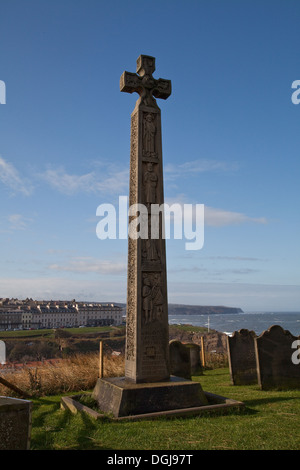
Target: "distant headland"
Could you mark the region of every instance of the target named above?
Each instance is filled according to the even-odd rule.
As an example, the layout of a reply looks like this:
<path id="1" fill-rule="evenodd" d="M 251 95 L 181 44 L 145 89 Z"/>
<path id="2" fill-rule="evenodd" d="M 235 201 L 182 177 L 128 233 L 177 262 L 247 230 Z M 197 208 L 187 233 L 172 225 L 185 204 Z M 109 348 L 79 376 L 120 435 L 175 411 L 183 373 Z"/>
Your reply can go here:
<path id="1" fill-rule="evenodd" d="M 244 313 L 241 308 L 221 306 L 203 306 L 189 305 L 173 304 L 169 304 L 168 311 L 169 315 L 200 315 L 223 314 L 235 314 Z"/>
<path id="2" fill-rule="evenodd" d="M 176 304 L 168 303 L 168 315 L 201 315 L 224 314 L 239 314 L 245 312 L 241 308 L 224 306 L 204 306 L 194 305 Z M 114 304 L 126 309 L 126 303 L 115 303 Z"/>

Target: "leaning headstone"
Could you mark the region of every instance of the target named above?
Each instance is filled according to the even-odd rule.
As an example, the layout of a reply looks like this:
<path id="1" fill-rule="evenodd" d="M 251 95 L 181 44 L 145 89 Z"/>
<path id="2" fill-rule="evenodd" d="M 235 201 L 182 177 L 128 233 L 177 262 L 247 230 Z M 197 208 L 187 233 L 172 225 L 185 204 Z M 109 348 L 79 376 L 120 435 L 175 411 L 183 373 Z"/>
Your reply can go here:
<path id="1" fill-rule="evenodd" d="M 201 358 L 201 346 L 195 343 L 186 343 L 185 346 L 188 350 L 190 355 L 191 371 L 191 375 L 203 375 L 202 363 Z"/>
<path id="2" fill-rule="evenodd" d="M 279 389 L 277 390 L 292 389 L 300 389 L 300 364 L 295 363 L 292 359 L 293 351 L 294 353 L 293 344 L 300 339 L 292 335 L 289 331 L 285 330 L 280 325 L 273 325 L 259 336 L 255 340 L 255 346 L 257 367 L 258 381 L 259 385 L 262 390 Z"/>
<path id="3" fill-rule="evenodd" d="M 184 344 L 177 340 L 171 340 L 169 344 L 170 367 L 170 371 L 173 376 L 183 377 L 187 379 L 191 379 L 191 358 L 189 349 Z"/>
<path id="4" fill-rule="evenodd" d="M 30 446 L 31 428 L 32 402 L 27 400 L 16 399 L 10 397 L 0 396 L 0 450 L 29 450 Z"/>
<path id="5" fill-rule="evenodd" d="M 250 331 L 246 329 L 242 329 L 234 332 L 232 336 L 227 336 L 227 344 L 228 358 L 231 381 L 233 385 L 249 385 L 257 383 L 257 378 L 256 361 L 254 339 L 256 335 L 254 331 Z"/>

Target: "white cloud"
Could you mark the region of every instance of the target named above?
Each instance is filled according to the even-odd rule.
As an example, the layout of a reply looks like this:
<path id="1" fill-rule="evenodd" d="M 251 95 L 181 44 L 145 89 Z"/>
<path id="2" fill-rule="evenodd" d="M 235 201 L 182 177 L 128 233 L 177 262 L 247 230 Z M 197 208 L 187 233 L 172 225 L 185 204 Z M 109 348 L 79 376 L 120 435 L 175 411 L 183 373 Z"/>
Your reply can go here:
<path id="1" fill-rule="evenodd" d="M 129 181 L 129 169 L 119 169 L 114 165 L 101 162 L 101 165 L 97 165 L 97 170 L 82 174 L 72 174 L 65 171 L 62 167 L 54 169 L 48 168 L 46 171 L 32 175 L 30 180 L 20 175 L 16 168 L 10 163 L 6 161 L 0 156 L 0 181 L 14 193 L 22 193 L 27 196 L 31 194 L 33 190 L 33 186 L 32 181 L 36 181 L 41 179 L 45 181 L 53 188 L 66 195 L 72 195 L 78 193 L 98 193 L 119 194 L 122 192 L 128 193 Z"/>
<path id="2" fill-rule="evenodd" d="M 63 193 L 70 194 L 84 190 L 89 192 L 95 176 L 91 173 L 83 175 L 72 175 L 65 173 L 62 169 L 56 170 L 52 170 L 48 169 L 45 173 L 40 175 L 42 177 L 55 189 L 56 189 Z"/>
<path id="3" fill-rule="evenodd" d="M 17 278 L 11 279 L 0 278 L 1 292 L 1 297 L 10 297 L 22 299 L 29 297 L 38 300 L 68 300 L 75 299 L 79 301 L 120 302 L 126 301 L 126 279 L 122 280 L 117 280 L 112 283 L 111 280 L 92 281 L 84 279 L 67 279 L 60 277 L 37 277 L 35 278 L 25 279 Z"/>
<path id="4" fill-rule="evenodd" d="M 250 217 L 242 213 L 213 208 L 205 205 L 204 213 L 205 225 L 217 227 L 231 225 L 239 225 L 245 223 L 249 223 L 266 224 L 268 220 L 264 217 Z"/>
<path id="5" fill-rule="evenodd" d="M 179 177 L 188 176 L 204 172 L 219 171 L 235 171 L 239 166 L 235 163 L 230 163 L 223 161 L 201 159 L 183 163 L 179 165 L 168 164 L 165 168 L 166 179 L 175 179 Z M 218 227 L 230 225 L 238 225 L 246 223 L 266 224 L 268 220 L 264 217 L 251 217 L 241 213 L 223 209 L 210 207 L 205 205 L 204 214 L 204 218 L 205 226 L 209 226 Z M 180 204 L 183 210 L 183 204 L 188 204 L 185 195 L 181 194 L 176 199 L 168 200 L 168 204 Z M 190 214 L 195 218 L 195 212 Z"/>
<path id="6" fill-rule="evenodd" d="M 220 227 L 224 226 L 233 225 L 238 225 L 246 223 L 267 224 L 267 219 L 264 217 L 251 217 L 246 215 L 242 213 L 211 207 L 204 204 L 204 226 Z M 182 214 L 184 214 L 184 204 L 192 204 L 187 201 L 185 196 L 181 194 L 176 198 L 172 199 L 170 198 L 166 199 L 166 203 L 170 206 L 174 204 L 180 205 Z M 187 221 L 195 223 L 195 218 L 196 212 L 195 208 L 196 204 L 193 204 L 192 210 L 187 211 L 185 215 Z"/>
<path id="7" fill-rule="evenodd" d="M 22 230 L 26 229 L 33 219 L 26 217 L 21 214 L 12 214 L 8 216 L 9 226 L 10 229 L 15 230 Z"/>
<path id="8" fill-rule="evenodd" d="M 237 261 L 268 261 L 264 258 L 247 257 L 237 256 L 209 256 L 208 259 L 215 260 L 220 260 Z"/>
<path id="9" fill-rule="evenodd" d="M 176 165 L 172 164 L 168 164 L 164 167 L 165 179 L 174 179 L 182 176 L 214 171 L 232 171 L 237 169 L 237 163 L 230 163 L 223 161 L 211 160 L 203 159 L 199 159 Z"/>
<path id="10" fill-rule="evenodd" d="M 126 269 L 127 267 L 125 262 L 115 262 L 88 257 L 77 257 L 72 259 L 65 264 L 61 265 L 57 264 L 53 264 L 49 266 L 49 269 L 59 271 L 64 271 L 76 273 L 87 273 L 110 274 L 122 274 L 126 273 Z"/>
<path id="11" fill-rule="evenodd" d="M 27 196 L 32 193 L 32 184 L 25 178 L 21 177 L 19 173 L 14 166 L 10 163 L 6 161 L 0 156 L 0 181 L 7 187 L 15 193 L 22 193 Z"/>
<path id="12" fill-rule="evenodd" d="M 108 167 L 100 173 L 95 171 L 80 175 L 67 173 L 63 168 L 53 169 L 49 169 L 39 175 L 43 179 L 53 188 L 64 194 L 70 195 L 81 192 L 88 193 L 119 193 L 123 191 L 128 192 L 129 178 L 129 174 L 128 170 L 122 170 L 111 167 Z"/>

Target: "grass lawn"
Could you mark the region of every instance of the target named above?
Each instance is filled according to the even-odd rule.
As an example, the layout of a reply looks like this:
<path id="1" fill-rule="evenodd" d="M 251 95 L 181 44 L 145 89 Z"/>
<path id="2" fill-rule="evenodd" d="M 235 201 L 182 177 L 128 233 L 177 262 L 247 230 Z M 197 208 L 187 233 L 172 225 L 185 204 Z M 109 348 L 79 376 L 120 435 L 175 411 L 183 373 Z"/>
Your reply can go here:
<path id="1" fill-rule="evenodd" d="M 130 422 L 112 422 L 107 419 L 96 421 L 87 415 L 79 413 L 75 416 L 68 411 L 60 409 L 60 396 L 50 396 L 34 399 L 31 450 L 74 450 L 100 449 L 113 450 L 249 450 L 300 450 L 300 391 L 262 391 L 256 386 L 231 386 L 228 368 L 205 371 L 204 376 L 192 378 L 200 381 L 204 390 L 238 400 L 243 401 L 246 405 L 246 410 L 241 414 L 230 413 L 230 415 L 164 419 L 160 418 L 155 420 Z"/>
<path id="2" fill-rule="evenodd" d="M 0 331 L 0 339 L 6 339 L 13 338 L 17 339 L 39 337 L 55 337 L 55 329 L 37 329 L 35 330 L 21 330 L 13 331 L 15 330 L 4 331 Z M 58 330 L 67 332 L 71 335 L 83 335 L 110 332 L 118 333 L 122 334 L 124 327 L 104 326 L 97 327 L 67 328 L 58 328 Z"/>
<path id="3" fill-rule="evenodd" d="M 176 332 L 181 331 L 183 331 L 195 333 L 207 333 L 208 330 L 207 327 L 196 326 L 188 324 L 169 324 L 169 331 L 171 332 L 175 330 Z"/>

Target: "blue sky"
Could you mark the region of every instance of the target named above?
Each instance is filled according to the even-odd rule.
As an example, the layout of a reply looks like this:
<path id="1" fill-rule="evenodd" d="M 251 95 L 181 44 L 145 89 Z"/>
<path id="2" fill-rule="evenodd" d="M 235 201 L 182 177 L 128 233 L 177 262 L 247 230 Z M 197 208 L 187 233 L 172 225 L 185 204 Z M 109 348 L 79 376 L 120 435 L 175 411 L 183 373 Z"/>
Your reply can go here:
<path id="1" fill-rule="evenodd" d="M 172 94 L 167 101 L 159 100 L 162 118 L 165 201 L 205 205 L 204 247 L 197 251 L 187 251 L 182 240 L 167 240 L 168 292 L 169 302 L 208 305 L 229 305 L 251 310 L 300 310 L 299 273 L 299 150 L 300 106 L 292 103 L 292 82 L 300 79 L 299 40 L 300 3 L 296 0 L 277 1 L 273 0 L 142 1 L 62 0 L 1 0 L 0 30 L 1 52 L 0 80 L 6 84 L 6 104 L 0 105 L 0 254 L 1 258 L 0 297 L 55 298 L 126 302 L 127 240 L 98 240 L 96 208 L 103 203 L 117 204 L 119 196 L 128 196 L 130 128 L 130 116 L 138 96 L 119 92 L 119 80 L 124 69 L 135 73 L 137 56 L 144 53 L 156 57 L 156 76 L 172 80 Z"/>

